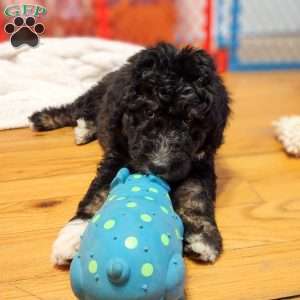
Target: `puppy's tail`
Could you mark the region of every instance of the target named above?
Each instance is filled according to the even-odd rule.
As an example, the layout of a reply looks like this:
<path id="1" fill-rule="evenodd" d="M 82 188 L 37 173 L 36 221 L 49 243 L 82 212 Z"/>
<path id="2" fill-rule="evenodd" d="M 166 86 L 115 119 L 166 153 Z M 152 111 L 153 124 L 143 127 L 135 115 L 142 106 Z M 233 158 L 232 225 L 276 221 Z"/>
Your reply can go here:
<path id="1" fill-rule="evenodd" d="M 43 110 L 33 113 L 29 118 L 29 125 L 32 130 L 37 131 L 46 131 L 68 126 L 76 126 L 76 118 L 74 112 L 73 104 L 69 104 L 56 108 L 52 107 L 43 109 Z"/>

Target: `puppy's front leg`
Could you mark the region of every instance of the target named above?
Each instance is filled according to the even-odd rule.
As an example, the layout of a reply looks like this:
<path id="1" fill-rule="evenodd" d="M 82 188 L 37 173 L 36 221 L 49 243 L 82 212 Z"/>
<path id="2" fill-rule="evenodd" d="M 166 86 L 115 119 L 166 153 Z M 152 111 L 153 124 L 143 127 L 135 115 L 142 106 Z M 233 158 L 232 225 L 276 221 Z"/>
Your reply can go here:
<path id="1" fill-rule="evenodd" d="M 193 168 L 190 176 L 175 189 L 174 196 L 173 195 L 175 208 L 182 219 L 185 227 L 184 242 L 184 253 L 192 259 L 199 260 L 206 262 L 214 262 L 220 254 L 222 250 L 222 239 L 216 224 L 214 210 L 216 180 L 214 170 L 213 161 L 198 161 L 193 164 Z"/>
<path id="2" fill-rule="evenodd" d="M 64 265 L 69 264 L 80 245 L 80 237 L 84 232 L 88 224 L 88 220 L 92 218 L 96 212 L 102 205 L 105 200 L 108 193 L 110 183 L 119 169 L 122 165 L 122 162 L 116 156 L 111 154 L 111 155 L 105 157 L 103 161 L 99 165 L 97 171 L 97 175 L 92 182 L 88 190 L 83 199 L 79 204 L 75 215 L 61 230 L 58 235 L 58 236 L 53 245 L 51 259 L 54 264 L 59 265 Z"/>

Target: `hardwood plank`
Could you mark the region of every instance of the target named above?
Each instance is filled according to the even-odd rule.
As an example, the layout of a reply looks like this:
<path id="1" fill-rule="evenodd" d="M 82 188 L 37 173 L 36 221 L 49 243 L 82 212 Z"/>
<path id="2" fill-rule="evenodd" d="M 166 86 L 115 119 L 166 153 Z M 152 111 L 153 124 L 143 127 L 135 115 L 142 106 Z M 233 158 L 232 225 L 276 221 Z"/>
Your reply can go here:
<path id="1" fill-rule="evenodd" d="M 16 287 L 11 284 L 0 284 L 0 299 L 7 300 L 32 300 L 41 299 L 36 296 L 31 294 L 30 293 Z"/>
<path id="2" fill-rule="evenodd" d="M 85 147 L 74 146 L 76 145 L 63 146 L 58 143 L 55 149 L 50 147 L 39 149 L 23 150 L 21 145 L 16 146 L 15 149 L 20 151 L 0 151 L 0 158 L 2 170 L 5 168 L 6 172 L 0 172 L 0 182 L 5 182 L 15 180 L 39 178 L 71 173 L 74 174 L 90 172 L 95 172 L 97 164 L 101 160 L 102 154 L 98 145 L 96 143 L 84 146 Z M 30 170 L 28 170 L 28 166 L 30 166 Z"/>
<path id="3" fill-rule="evenodd" d="M 71 300 L 76 299 L 72 292 L 69 279 L 68 271 L 62 271 L 56 270 L 55 276 L 49 276 L 29 279 L 17 281 L 15 284 L 18 287 L 35 294 L 39 296 L 42 300 Z"/>
<path id="4" fill-rule="evenodd" d="M 296 193 L 299 185 L 299 179 L 291 179 L 289 183 L 285 185 L 285 190 L 290 190 L 291 192 L 281 196 L 276 197 L 272 197 L 267 201 L 261 197 L 260 191 L 257 191 L 253 185 L 247 182 L 236 179 L 232 179 L 227 182 L 226 186 L 221 187 L 218 194 L 216 213 L 217 220 L 224 239 L 224 244 L 226 249 L 237 249 L 269 244 L 279 242 L 293 241 L 299 239 L 300 224 L 299 217 L 299 210 L 294 209 L 299 206 L 297 201 L 291 201 L 290 196 L 293 192 Z M 272 189 L 271 183 L 269 188 Z"/>
<path id="5" fill-rule="evenodd" d="M 300 164 L 300 160 L 292 157 L 287 156 L 283 151 L 278 152 L 267 153 L 257 154 L 253 154 L 245 156 L 238 156 L 224 157 L 216 162 L 217 167 L 217 171 L 218 175 L 222 178 L 241 178 L 253 182 L 261 180 L 265 178 L 271 179 L 275 177 L 282 177 L 289 176 L 289 174 L 293 174 L 293 176 L 297 176 L 299 174 Z"/>
<path id="6" fill-rule="evenodd" d="M 34 132 L 28 128 L 22 128 L 18 129 L 8 130 L 1 131 L 0 140 L 0 153 L 11 151 L 12 152 L 19 152 L 35 150 L 54 149 L 61 147 L 69 147 L 75 145 L 74 141 L 73 130 L 69 127 L 64 128 L 51 131 L 39 132 Z M 84 146 L 88 147 L 93 144 L 97 144 L 97 141 L 92 143 Z M 81 146 L 78 146 L 79 149 Z"/>
<path id="7" fill-rule="evenodd" d="M 57 232 L 54 230 L 49 229 L 49 230 L 30 232 L 22 234 L 17 234 L 14 243 L 11 239 L 4 243 L 1 243 L 0 249 L 1 257 L 0 263 L 2 276 L 0 278 L 0 283 L 13 283 L 18 280 L 26 278 L 36 278 L 56 273 L 50 262 L 50 253 L 52 242 Z"/>
<path id="8" fill-rule="evenodd" d="M 187 300 L 196 300 L 205 295 L 204 299 L 210 299 L 214 300 L 223 299 L 230 299 L 259 300 L 272 299 L 300 294 L 299 276 L 300 272 L 300 240 L 292 242 L 274 243 L 270 245 L 266 245 L 248 248 L 225 251 L 223 255 L 215 265 L 200 265 L 189 262 L 187 264 Z"/>
<path id="9" fill-rule="evenodd" d="M 44 178 L 33 180 L 23 180 L 14 182 L 0 183 L 0 218 L 3 225 L 0 234 L 0 238 L 7 238 L 12 234 L 35 230 L 42 230 L 46 228 L 56 228 L 65 223 L 72 216 L 76 209 L 79 201 L 85 192 L 88 185 L 94 176 L 89 174 L 77 174 L 66 176 L 58 176 L 50 179 Z"/>
<path id="10" fill-rule="evenodd" d="M 249 153 L 255 153 L 270 152 L 281 149 L 280 143 L 275 141 L 271 123 L 283 115 L 300 114 L 299 98 L 300 82 L 300 72 L 292 72 L 278 72 L 256 73 L 232 73 L 225 75 L 225 80 L 232 95 L 232 115 L 229 127 L 226 133 L 226 144 L 221 148 L 220 155 L 239 155 Z"/>

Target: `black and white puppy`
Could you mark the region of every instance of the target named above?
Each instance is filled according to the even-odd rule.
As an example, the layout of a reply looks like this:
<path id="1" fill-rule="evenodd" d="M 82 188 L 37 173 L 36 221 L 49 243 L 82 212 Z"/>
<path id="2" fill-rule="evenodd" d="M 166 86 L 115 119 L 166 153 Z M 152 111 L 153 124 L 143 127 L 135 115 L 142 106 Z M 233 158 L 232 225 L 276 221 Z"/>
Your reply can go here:
<path id="1" fill-rule="evenodd" d="M 49 130 L 67 126 L 75 126 L 75 140 L 77 144 L 87 143 L 97 138 L 105 152 L 103 160 L 99 164 L 96 176 L 83 199 L 79 204 L 76 214 L 65 226 L 54 243 L 52 257 L 55 264 L 66 264 L 71 260 L 80 242 L 80 237 L 90 219 L 101 206 L 106 197 L 110 183 L 118 170 L 125 166 L 136 172 L 152 172 L 166 179 L 172 187 L 171 197 L 175 208 L 185 224 L 184 249 L 185 254 L 194 259 L 209 262 L 215 261 L 222 249 L 222 240 L 215 220 L 214 207 L 216 192 L 216 179 L 214 161 L 216 151 L 222 143 L 224 130 L 230 110 L 228 94 L 211 58 L 205 51 L 189 47 L 179 50 L 169 44 L 161 43 L 154 47 L 143 50 L 131 57 L 122 68 L 105 76 L 98 84 L 71 104 L 57 108 L 49 108 L 33 114 L 29 119 L 33 129 L 39 131 Z"/>

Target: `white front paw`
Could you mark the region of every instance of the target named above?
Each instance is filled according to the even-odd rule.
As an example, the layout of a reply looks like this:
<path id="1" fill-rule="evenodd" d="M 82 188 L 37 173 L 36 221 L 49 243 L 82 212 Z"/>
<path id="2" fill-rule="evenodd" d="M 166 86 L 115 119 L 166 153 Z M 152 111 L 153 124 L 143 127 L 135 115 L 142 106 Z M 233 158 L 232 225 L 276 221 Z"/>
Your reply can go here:
<path id="1" fill-rule="evenodd" d="M 201 234 L 192 234 L 186 237 L 185 253 L 192 258 L 206 262 L 214 262 L 220 254 L 221 250 L 221 245 L 218 239 L 209 241 L 203 237 L 204 236 L 200 233 Z"/>
<path id="2" fill-rule="evenodd" d="M 59 233 L 58 237 L 53 244 L 51 257 L 51 261 L 56 265 L 64 265 L 69 264 L 70 260 L 74 257 L 75 253 L 79 248 L 80 244 L 80 237 L 84 232 L 88 224 L 88 220 L 76 219 L 71 221 L 64 226 Z"/>

